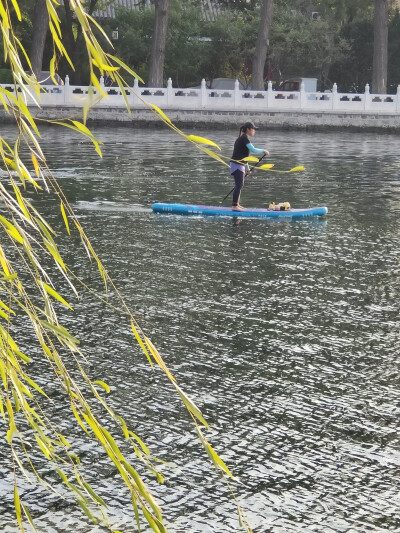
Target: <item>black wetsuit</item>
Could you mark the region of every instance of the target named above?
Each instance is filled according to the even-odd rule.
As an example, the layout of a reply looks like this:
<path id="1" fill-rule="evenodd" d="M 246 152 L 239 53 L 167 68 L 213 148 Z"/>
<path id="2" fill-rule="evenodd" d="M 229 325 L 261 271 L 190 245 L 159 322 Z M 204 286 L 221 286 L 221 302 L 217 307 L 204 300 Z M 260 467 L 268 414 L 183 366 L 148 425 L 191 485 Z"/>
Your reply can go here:
<path id="1" fill-rule="evenodd" d="M 247 146 L 250 142 L 249 137 L 245 134 L 240 135 L 235 142 L 231 162 L 232 163 L 243 166 L 247 163 L 241 160 L 249 156 L 250 151 Z M 238 206 L 241 190 L 244 185 L 245 169 L 236 168 L 231 174 L 234 178 L 235 182 L 235 186 L 233 194 L 232 206 Z"/>

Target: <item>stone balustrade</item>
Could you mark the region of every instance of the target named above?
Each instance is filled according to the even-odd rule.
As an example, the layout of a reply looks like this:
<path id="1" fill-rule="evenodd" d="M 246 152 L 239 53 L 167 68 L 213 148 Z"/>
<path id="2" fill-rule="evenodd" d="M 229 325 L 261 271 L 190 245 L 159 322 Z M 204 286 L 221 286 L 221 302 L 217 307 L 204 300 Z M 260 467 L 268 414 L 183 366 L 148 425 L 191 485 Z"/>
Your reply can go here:
<path id="1" fill-rule="evenodd" d="M 136 79 L 133 87 L 126 87 L 126 97 L 131 109 L 143 109 L 147 107 L 145 101 L 162 109 L 235 112 L 242 111 L 255 113 L 268 111 L 317 112 L 357 113 L 372 115 L 395 115 L 400 113 L 400 84 L 395 95 L 371 95 L 368 83 L 364 93 L 338 93 L 336 83 L 330 92 L 305 92 L 303 83 L 300 91 L 288 92 L 273 90 L 271 81 L 266 91 L 240 90 L 238 81 L 236 81 L 234 90 L 208 89 L 203 79 L 200 88 L 174 88 L 170 78 L 165 88 L 140 87 Z M 64 106 L 80 108 L 88 105 L 97 108 L 115 108 L 122 109 L 127 106 L 120 87 L 105 87 L 103 77 L 100 78 L 100 84 L 107 96 L 103 96 L 96 88 L 70 85 L 68 75 L 63 86 L 48 85 L 43 87 L 39 100 L 28 97 L 27 106 L 37 106 L 37 100 L 41 108 Z M 13 93 L 15 87 L 9 83 L 0 86 Z"/>

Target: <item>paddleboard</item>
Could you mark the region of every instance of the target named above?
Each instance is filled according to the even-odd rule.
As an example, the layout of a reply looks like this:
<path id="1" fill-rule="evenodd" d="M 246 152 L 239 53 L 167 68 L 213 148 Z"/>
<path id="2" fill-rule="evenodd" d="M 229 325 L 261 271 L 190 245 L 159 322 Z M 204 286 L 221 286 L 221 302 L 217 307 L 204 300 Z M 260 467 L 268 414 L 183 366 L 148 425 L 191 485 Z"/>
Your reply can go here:
<path id="1" fill-rule="evenodd" d="M 327 207 L 299 208 L 293 208 L 283 211 L 279 211 L 263 208 L 246 208 L 242 211 L 234 211 L 231 207 L 199 205 L 170 203 L 153 203 L 152 208 L 154 213 L 185 215 L 210 216 L 240 217 L 249 218 L 267 218 L 272 219 L 279 218 L 290 219 L 297 218 L 318 217 L 326 215 L 328 211 Z"/>

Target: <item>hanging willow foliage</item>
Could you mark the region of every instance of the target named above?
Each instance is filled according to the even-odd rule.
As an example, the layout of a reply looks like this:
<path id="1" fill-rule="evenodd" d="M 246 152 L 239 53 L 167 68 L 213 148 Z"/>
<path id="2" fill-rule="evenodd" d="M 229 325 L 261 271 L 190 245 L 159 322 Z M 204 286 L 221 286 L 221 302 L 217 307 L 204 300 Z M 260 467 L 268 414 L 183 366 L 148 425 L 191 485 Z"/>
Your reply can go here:
<path id="1" fill-rule="evenodd" d="M 104 397 L 110 390 L 106 382 L 91 379 L 84 370 L 84 354 L 77 340 L 61 322 L 56 307 L 61 305 L 73 311 L 67 297 L 58 293 L 55 276 L 43 267 L 43 257 L 49 258 L 66 281 L 73 294 L 77 295 L 76 282 L 81 283 L 63 260 L 58 248 L 56 232 L 23 194 L 29 187 L 43 194 L 51 193 L 57 195 L 67 234 L 78 233 L 85 251 L 96 264 L 106 289 L 119 297 L 121 311 L 133 335 L 131 339 L 138 343 L 151 365 L 158 365 L 172 384 L 194 422 L 195 430 L 210 460 L 227 482 L 233 475 L 207 440 L 202 427 L 209 428 L 200 410 L 180 387 L 151 340 L 147 337 L 116 288 L 46 162 L 46 158 L 39 144 L 40 132 L 26 102 L 32 98 L 39 106 L 41 88 L 35 77 L 25 72 L 21 58 L 30 66 L 29 58 L 17 36 L 12 20 L 22 21 L 18 0 L 0 0 L 0 24 L 4 45 L 4 52 L 13 74 L 14 92 L 0 86 L 0 99 L 5 111 L 14 116 L 18 131 L 17 139 L 12 145 L 0 135 L 0 164 L 7 174 L 8 182 L 0 181 L 0 406 L 2 446 L 7 445 L 14 470 L 14 502 L 16 518 L 22 532 L 27 523 L 35 530 L 34 521 L 19 491 L 19 480 L 22 476 L 47 488 L 52 488 L 35 467 L 35 458 L 40 453 L 59 476 L 60 482 L 91 521 L 105 525 L 110 531 L 114 531 L 107 518 L 107 502 L 97 494 L 85 478 L 79 458 L 73 451 L 73 446 L 48 418 L 41 399 L 47 400 L 47 393 L 29 375 L 32 354 L 21 351 L 14 331 L 25 331 L 19 324 L 28 319 L 38 345 L 30 347 L 33 354 L 39 352 L 53 373 L 70 406 L 72 420 L 85 435 L 104 450 L 131 495 L 133 517 L 139 530 L 143 520 L 157 533 L 166 532 L 161 511 L 138 471 L 138 465 L 130 464 L 118 442 L 123 435 L 129 451 L 133 449 L 139 462 L 162 484 L 163 479 L 145 443 L 130 430 L 125 420 L 112 409 Z M 120 88 L 128 105 L 122 71 L 137 75 L 117 58 L 103 50 L 92 29 L 94 25 L 107 43 L 111 45 L 105 33 L 92 17 L 85 13 L 82 0 L 70 0 L 70 6 L 81 26 L 90 67 L 91 90 L 96 89 L 101 96 L 105 96 L 94 69 L 103 75 L 107 72 Z M 56 0 L 46 0 L 54 54 L 50 64 L 51 76 L 55 81 L 55 66 L 61 55 L 73 66 L 64 46 L 57 9 L 61 3 Z M 166 123 L 212 157 L 225 164 L 225 160 L 204 145 L 217 147 L 212 141 L 194 136 L 186 136 L 155 106 L 153 111 Z M 82 121 L 58 122 L 88 137 L 101 158 L 101 143 L 85 125 L 88 109 L 84 109 Z M 73 359 L 79 374 L 79 384 L 64 361 Z M 239 522 L 246 531 L 250 529 L 238 504 Z M 114 436 L 106 428 L 112 421 L 119 430 Z M 99 417 L 99 404 L 104 414 Z"/>

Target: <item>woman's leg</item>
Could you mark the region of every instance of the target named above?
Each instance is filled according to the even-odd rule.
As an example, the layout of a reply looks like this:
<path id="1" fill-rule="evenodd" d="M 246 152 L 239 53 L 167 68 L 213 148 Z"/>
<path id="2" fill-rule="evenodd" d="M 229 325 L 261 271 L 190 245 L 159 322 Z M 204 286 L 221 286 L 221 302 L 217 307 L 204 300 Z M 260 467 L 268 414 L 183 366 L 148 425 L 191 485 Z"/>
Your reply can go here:
<path id="1" fill-rule="evenodd" d="M 233 196 L 232 207 L 235 207 L 239 205 L 240 195 L 242 187 L 243 189 L 244 183 L 244 179 L 245 175 L 244 172 L 240 171 L 241 170 L 237 170 L 232 173 L 233 178 L 234 176 L 235 183 L 235 187 L 233 192 Z"/>

